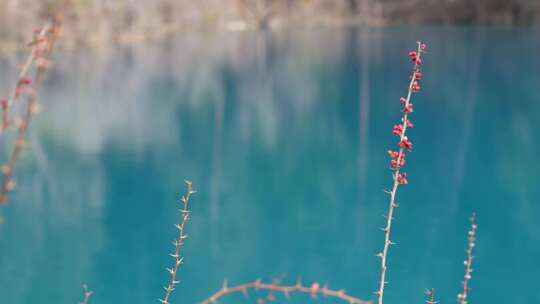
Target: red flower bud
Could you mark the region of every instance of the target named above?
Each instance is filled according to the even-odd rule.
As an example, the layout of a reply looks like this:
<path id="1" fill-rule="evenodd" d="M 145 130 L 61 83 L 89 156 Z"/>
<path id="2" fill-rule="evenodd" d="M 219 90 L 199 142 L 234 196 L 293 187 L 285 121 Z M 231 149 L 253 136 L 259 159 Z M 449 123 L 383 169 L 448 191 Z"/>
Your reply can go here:
<path id="1" fill-rule="evenodd" d="M 406 120 L 406 124 L 407 128 L 412 128 L 415 126 L 409 121 L 411 120 Z"/>
<path id="2" fill-rule="evenodd" d="M 403 112 L 408 113 L 412 113 L 413 111 L 413 105 L 410 103 L 408 104 L 403 108 Z"/>
<path id="3" fill-rule="evenodd" d="M 400 140 L 399 146 L 400 148 L 404 148 L 408 150 L 410 152 L 412 149 L 412 141 L 411 143 L 405 135 L 401 141 Z"/>
<path id="4" fill-rule="evenodd" d="M 398 174 L 397 179 L 398 183 L 401 185 L 403 185 L 408 184 L 407 175 L 404 171 L 403 173 Z"/>
<path id="5" fill-rule="evenodd" d="M 405 155 L 406 154 L 402 153 L 399 163 L 399 167 L 398 165 L 397 156 L 396 159 L 391 159 L 391 168 L 394 169 L 400 168 L 404 166 L 405 164 Z M 399 158 L 399 154 L 398 152 L 398 156 Z"/>
<path id="6" fill-rule="evenodd" d="M 398 158 L 399 156 L 399 152 L 395 151 L 388 150 L 387 152 L 391 158 Z"/>
<path id="7" fill-rule="evenodd" d="M 401 102 L 399 103 L 406 103 L 406 99 L 402 97 L 401 97 L 399 101 Z"/>
<path id="8" fill-rule="evenodd" d="M 392 132 L 393 135 L 397 136 L 401 136 L 401 134 L 403 131 L 403 127 L 400 123 L 399 125 L 394 125 Z"/>
<path id="9" fill-rule="evenodd" d="M 419 81 L 414 81 L 412 88 L 413 92 L 419 92 L 421 88 L 418 82 Z"/>

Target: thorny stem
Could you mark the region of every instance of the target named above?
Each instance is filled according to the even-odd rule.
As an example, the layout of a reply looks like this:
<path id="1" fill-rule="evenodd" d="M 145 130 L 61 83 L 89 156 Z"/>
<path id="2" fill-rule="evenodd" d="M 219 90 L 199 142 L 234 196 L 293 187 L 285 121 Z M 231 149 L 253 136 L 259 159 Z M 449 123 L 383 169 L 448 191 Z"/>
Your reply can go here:
<path id="1" fill-rule="evenodd" d="M 476 216 L 474 212 L 470 219 L 471 224 L 471 228 L 468 233 L 468 245 L 466 251 L 467 257 L 464 262 L 465 268 L 465 272 L 463 284 L 463 292 L 458 294 L 457 298 L 460 304 L 467 304 L 468 293 L 470 289 L 468 286 L 469 281 L 471 278 L 471 274 L 473 270 L 472 268 L 473 256 L 473 249 L 475 246 L 477 225 L 476 222 Z"/>
<path id="2" fill-rule="evenodd" d="M 173 245 L 175 246 L 175 252 L 169 255 L 174 258 L 174 264 L 171 268 L 167 268 L 167 270 L 170 274 L 170 280 L 168 286 L 164 287 L 166 292 L 164 298 L 158 300 L 164 304 L 170 304 L 169 300 L 174 289 L 174 286 L 180 282 L 176 280 L 176 275 L 178 271 L 179 267 L 182 263 L 183 258 L 181 256 L 181 249 L 183 242 L 187 237 L 187 236 L 184 232 L 185 225 L 189 218 L 189 212 L 188 207 L 190 198 L 192 194 L 196 193 L 192 187 L 192 182 L 186 180 L 187 190 L 185 195 L 181 197 L 181 201 L 184 207 L 180 211 L 180 224 L 174 225 L 178 230 L 178 238 L 173 241 Z"/>
<path id="3" fill-rule="evenodd" d="M 16 121 L 17 133 L 15 144 L 10 157 L 8 163 L 1 168 L 3 177 L 0 192 L 0 204 L 4 204 L 8 202 L 7 193 L 14 188 L 15 184 L 12 179 L 13 171 L 23 149 L 25 145 L 25 135 L 30 123 L 31 119 L 38 109 L 37 98 L 37 92 L 43 80 L 48 69 L 49 64 L 46 58 L 51 52 L 57 38 L 61 24 L 61 16 L 56 14 L 51 23 L 43 28 L 34 42 L 33 40 L 34 47 L 32 54 L 23 68 L 20 75 L 25 75 L 31 63 L 36 60 L 36 73 L 34 77 L 33 84 L 28 88 L 26 93 L 27 99 L 27 106 L 24 116 L 20 121 Z M 20 87 L 21 78 L 11 101 L 12 102 L 21 94 L 17 91 Z M 8 108 L 4 110 L 3 116 L 5 120 L 2 127 L 7 124 L 7 109 L 9 109 L 9 101 Z"/>
<path id="4" fill-rule="evenodd" d="M 383 250 L 381 253 L 377 254 L 381 259 L 381 272 L 379 289 L 376 293 L 378 297 L 378 304 L 383 304 L 384 287 L 386 283 L 385 278 L 387 267 L 387 258 L 389 247 L 390 245 L 394 244 L 390 239 L 390 234 L 393 217 L 394 209 L 399 206 L 394 202 L 399 184 L 398 178 L 400 171 L 400 166 L 397 165 L 393 174 L 393 186 L 391 191 L 389 192 L 390 196 L 390 200 L 386 225 L 383 229 L 385 236 L 385 240 Z M 405 103 L 405 107 L 409 106 L 413 91 L 413 87 L 419 66 L 418 61 L 416 61 L 414 66 L 410 83 L 408 89 L 408 91 Z M 408 112 L 404 110 L 403 121 L 403 128 L 400 137 L 400 143 L 404 138 L 407 130 Z M 404 155 L 404 147 L 400 147 L 397 159 L 397 164 L 400 164 L 401 160 Z M 423 51 L 421 42 L 417 42 L 417 56 L 419 60 Z"/>
<path id="5" fill-rule="evenodd" d="M 81 304 L 88 304 L 91 296 L 92 296 L 93 292 L 89 290 L 86 284 L 84 284 L 83 287 L 83 295 L 84 297 L 82 302 L 79 303 Z"/>
<path id="6" fill-rule="evenodd" d="M 426 295 L 427 293 L 427 298 L 428 298 L 426 302 L 428 304 L 436 304 L 437 302 L 435 301 L 434 292 L 434 288 L 430 288 L 432 289 L 427 290 Z"/>
<path id="7" fill-rule="evenodd" d="M 239 285 L 232 287 L 227 287 L 227 281 L 225 280 L 221 289 L 200 303 L 203 304 L 212 304 L 217 303 L 218 299 L 234 293 L 241 293 L 247 296 L 249 288 L 256 291 L 262 290 L 266 290 L 270 292 L 282 293 L 287 299 L 291 293 L 302 293 L 311 295 L 311 297 L 315 298 L 319 295 L 336 298 L 350 304 L 365 304 L 372 303 L 351 296 L 346 294 L 344 290 L 333 290 L 323 286 L 322 289 L 318 283 L 313 283 L 311 287 L 303 286 L 300 281 L 297 284 L 289 286 L 283 286 L 276 283 L 267 284 L 263 283 L 259 280 L 252 282 Z"/>

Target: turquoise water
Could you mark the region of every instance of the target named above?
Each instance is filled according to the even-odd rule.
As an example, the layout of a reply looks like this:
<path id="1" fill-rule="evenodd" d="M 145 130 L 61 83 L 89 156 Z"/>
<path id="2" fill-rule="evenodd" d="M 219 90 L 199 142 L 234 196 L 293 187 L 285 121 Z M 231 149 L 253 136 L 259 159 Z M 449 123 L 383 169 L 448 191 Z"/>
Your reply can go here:
<path id="1" fill-rule="evenodd" d="M 261 278 L 267 281 L 277 278 L 292 285 L 300 276 L 307 285 L 316 280 L 364 299 L 373 299 L 379 275 L 379 261 L 375 256 L 383 244 L 382 228 L 388 203 L 383 190 L 392 184 L 386 151 L 396 144 L 390 130 L 400 117 L 398 98 L 405 93 L 410 66 L 406 56 L 418 38 L 427 42 L 430 50 L 425 56 L 423 92 L 415 97 L 414 128 L 409 134 L 415 146 L 406 166 L 410 184 L 400 189 L 393 238 L 399 245 L 391 248 L 386 303 L 422 303 L 425 288 L 434 287 L 441 303 L 454 303 L 461 286 L 469 215 L 476 211 L 479 227 L 470 303 L 540 303 L 537 275 L 540 269 L 539 140 L 536 133 L 540 127 L 540 30 L 532 28 L 411 28 L 317 30 L 265 33 L 185 34 L 166 41 L 154 41 L 138 46 L 57 53 L 56 68 L 44 86 L 42 112 L 33 123 L 29 147 L 16 172 L 17 186 L 10 205 L 0 209 L 0 303 L 76 303 L 81 298 L 83 282 L 95 292 L 92 303 L 157 303 L 169 276 L 164 269 L 170 266 L 171 240 L 175 237 L 179 194 L 184 191 L 183 179 L 191 179 L 199 192 L 193 197 L 184 264 L 172 303 L 197 303 L 219 288 L 226 277 L 231 285 Z M 2 93 L 11 81 L 15 61 L 2 60 Z M 0 144 L 0 158 L 6 160 L 6 136 Z M 305 303 L 309 298 L 296 295 L 289 303 Z M 225 303 L 240 303 L 241 296 L 221 301 Z"/>

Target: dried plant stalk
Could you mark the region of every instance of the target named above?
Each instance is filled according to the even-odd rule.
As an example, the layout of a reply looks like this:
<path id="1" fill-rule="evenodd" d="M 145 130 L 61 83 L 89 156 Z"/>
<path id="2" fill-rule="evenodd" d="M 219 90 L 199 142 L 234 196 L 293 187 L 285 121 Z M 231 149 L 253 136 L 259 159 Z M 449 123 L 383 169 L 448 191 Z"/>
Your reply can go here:
<path id="1" fill-rule="evenodd" d="M 468 304 L 467 300 L 470 288 L 469 287 L 469 283 L 473 269 L 472 268 L 472 264 L 474 256 L 473 255 L 473 250 L 475 246 L 477 225 L 476 222 L 476 217 L 474 212 L 470 219 L 471 227 L 468 233 L 468 245 L 466 251 L 467 258 L 464 261 L 465 269 L 465 273 L 463 283 L 463 291 L 457 295 L 457 299 L 460 304 Z"/>
<path id="2" fill-rule="evenodd" d="M 436 304 L 437 302 L 435 300 L 434 293 L 434 289 L 432 288 L 428 290 L 427 289 L 426 294 L 428 299 L 426 301 L 427 304 Z"/>
<path id="3" fill-rule="evenodd" d="M 399 152 L 388 151 L 391 157 L 391 168 L 394 170 L 393 175 L 393 185 L 392 190 L 388 192 L 390 196 L 390 200 L 386 225 L 383 229 L 385 236 L 383 250 L 376 255 L 381 258 L 381 271 L 379 288 L 376 293 L 378 297 L 378 303 L 383 304 L 384 288 L 387 282 L 385 280 L 387 265 L 388 252 L 390 245 L 394 244 L 390 239 L 390 234 L 394 211 L 398 206 L 395 202 L 396 194 L 399 186 L 408 183 L 406 173 L 399 173 L 405 162 L 405 151 L 412 151 L 412 144 L 408 139 L 406 135 L 407 129 L 413 127 L 408 117 L 413 111 L 411 99 L 412 94 L 420 90 L 419 81 L 421 77 L 420 68 L 422 61 L 421 56 L 425 49 L 425 45 L 417 41 L 417 51 L 409 54 L 414 65 L 406 98 L 400 98 L 400 102 L 404 104 L 403 110 L 402 123 L 394 126 L 393 134 L 399 137 Z"/>
<path id="4" fill-rule="evenodd" d="M 184 231 L 185 225 L 189 218 L 189 211 L 188 207 L 190 199 L 192 194 L 196 193 L 192 187 L 192 182 L 188 181 L 185 181 L 187 186 L 186 194 L 181 197 L 181 201 L 183 205 L 182 209 L 180 211 L 180 223 L 175 225 L 178 230 L 178 238 L 173 241 L 173 244 L 175 248 L 175 252 L 169 255 L 174 258 L 174 263 L 172 267 L 167 269 L 170 275 L 170 279 L 168 285 L 164 288 L 166 292 L 164 298 L 158 300 L 164 304 L 168 304 L 173 291 L 174 291 L 174 286 L 180 282 L 176 280 L 176 276 L 179 268 L 182 263 L 183 259 L 181 256 L 181 248 L 185 239 L 188 238 Z"/>
<path id="5" fill-rule="evenodd" d="M 286 286 L 280 285 L 276 282 L 269 284 L 262 283 L 259 279 L 255 281 L 231 287 L 227 287 L 227 281 L 225 281 L 221 289 L 200 303 L 203 304 L 214 304 L 221 298 L 231 294 L 240 293 L 247 296 L 250 289 L 257 291 L 261 290 L 265 290 L 271 293 L 282 293 L 287 299 L 291 293 L 302 293 L 310 295 L 313 299 L 319 295 L 327 297 L 332 297 L 343 301 L 350 304 L 365 304 L 372 303 L 351 296 L 346 294 L 344 290 L 333 290 L 326 287 L 322 287 L 317 283 L 313 283 L 310 287 L 304 286 L 299 281 L 297 284 L 290 286 Z M 272 295 L 270 298 L 273 299 Z"/>
<path id="6" fill-rule="evenodd" d="M 1 101 L 2 113 L 2 122 L 0 128 L 0 135 L 9 127 L 11 123 L 9 119 L 9 112 L 14 103 L 17 101 L 30 81 L 27 76 L 34 63 L 38 61 L 38 59 L 43 58 L 43 46 L 44 42 L 55 43 L 49 40 L 51 29 L 58 25 L 58 21 L 55 21 L 56 17 L 52 21 L 48 23 L 40 29 L 39 28 L 34 30 L 34 35 L 33 39 L 29 44 L 30 48 L 30 53 L 22 66 L 21 66 L 15 87 L 14 87 L 9 99 L 4 99 Z"/>
<path id="7" fill-rule="evenodd" d="M 93 293 L 93 292 L 89 290 L 86 284 L 84 284 L 83 287 L 83 301 L 79 303 L 82 304 L 88 304 L 91 297 Z"/>
<path id="8" fill-rule="evenodd" d="M 22 119 L 15 119 L 13 123 L 17 130 L 15 145 L 11 153 L 8 163 L 1 167 L 3 178 L 0 190 L 0 204 L 4 204 L 8 202 L 7 194 L 14 189 L 15 183 L 12 177 L 15 166 L 25 145 L 26 132 L 33 116 L 38 111 L 37 92 L 41 84 L 50 65 L 47 58 L 53 48 L 59 32 L 61 24 L 61 15 L 55 15 L 50 24 L 44 26 L 34 38 L 30 44 L 32 48 L 31 54 L 24 65 L 20 73 L 18 83 L 10 100 L 2 100 L 2 131 L 9 126 L 9 110 L 13 102 L 19 98 L 19 96 L 26 95 L 27 99 L 26 109 Z M 36 72 L 33 80 L 29 80 L 25 76 L 28 72 L 32 63 L 36 63 Z"/>

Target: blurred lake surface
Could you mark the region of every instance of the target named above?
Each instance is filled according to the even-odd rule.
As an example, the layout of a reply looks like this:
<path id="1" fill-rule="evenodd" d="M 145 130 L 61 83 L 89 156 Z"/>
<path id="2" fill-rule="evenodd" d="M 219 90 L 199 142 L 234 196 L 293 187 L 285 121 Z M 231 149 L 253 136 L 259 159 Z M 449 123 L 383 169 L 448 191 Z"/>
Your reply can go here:
<path id="1" fill-rule="evenodd" d="M 398 98 L 405 94 L 411 66 L 407 55 L 419 38 L 429 44 L 424 59 L 423 91 L 415 96 L 414 128 L 408 134 L 415 147 L 406 164 L 410 184 L 399 189 L 397 215 L 392 235 L 398 246 L 391 248 L 386 295 L 387 303 L 423 303 L 425 288 L 434 287 L 441 303 L 453 303 L 462 285 L 468 217 L 476 211 L 479 226 L 470 303 L 540 303 L 537 275 L 540 268 L 540 164 L 538 160 L 540 119 L 540 29 L 472 27 L 391 27 L 232 33 L 188 33 L 135 46 L 56 52 L 55 67 L 42 90 L 42 111 L 32 123 L 28 149 L 16 171 L 17 188 L 11 197 L 11 204 L 0 210 L 0 303 L 76 303 L 82 296 L 81 284 L 87 283 L 94 292 L 92 303 L 157 303 L 169 276 L 164 268 L 169 267 L 180 193 L 184 193 L 184 179 L 192 180 L 198 193 L 194 196 L 179 284 L 173 296 L 173 303 L 197 303 L 219 288 L 226 277 L 231 285 L 260 278 L 294 284 L 299 276 L 307 284 L 317 281 L 366 299 L 373 299 L 379 277 L 379 262 L 375 255 L 383 245 L 382 225 L 389 201 L 383 191 L 392 185 L 386 150 L 396 147 L 390 128 L 400 119 Z M 0 59 L 0 90 L 5 93 L 13 83 L 16 67 L 22 57 Z M 10 134 L 0 142 L 0 160 L 6 161 Z M 306 303 L 308 298 L 295 295 L 290 303 Z M 221 303 L 238 303 L 243 296 L 227 298 Z M 264 293 L 251 294 L 251 303 Z"/>

